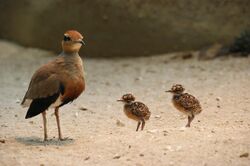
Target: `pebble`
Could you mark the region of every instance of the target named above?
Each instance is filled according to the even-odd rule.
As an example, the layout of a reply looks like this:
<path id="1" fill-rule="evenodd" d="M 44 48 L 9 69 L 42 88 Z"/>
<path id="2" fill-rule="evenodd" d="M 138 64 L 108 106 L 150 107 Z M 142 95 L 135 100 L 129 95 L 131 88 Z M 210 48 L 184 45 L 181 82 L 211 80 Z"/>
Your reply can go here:
<path id="1" fill-rule="evenodd" d="M 240 158 L 244 157 L 248 157 L 249 155 L 249 153 L 245 152 L 247 153 L 244 153 L 239 156 Z"/>
<path id="2" fill-rule="evenodd" d="M 84 159 L 85 161 L 90 159 L 90 156 L 88 156 Z"/>
<path id="3" fill-rule="evenodd" d="M 4 139 L 0 139 L 0 143 L 5 143 L 5 140 Z"/>
<path id="4" fill-rule="evenodd" d="M 216 97 L 216 101 L 221 101 L 222 98 L 220 97 Z"/>
<path id="5" fill-rule="evenodd" d="M 147 130 L 147 132 L 153 134 L 158 132 L 158 130 L 156 129 L 152 129 L 154 130 Z"/>
<path id="6" fill-rule="evenodd" d="M 161 116 L 159 115 L 155 115 L 155 118 L 161 118 Z"/>
<path id="7" fill-rule="evenodd" d="M 75 115 L 76 119 L 78 116 L 78 112 L 76 112 Z"/>
<path id="8" fill-rule="evenodd" d="M 114 159 L 118 159 L 122 156 L 119 155 L 116 155 L 112 158 Z"/>
<path id="9" fill-rule="evenodd" d="M 185 127 L 182 127 L 178 130 L 183 131 L 184 131 L 188 128 Z"/>
<path id="10" fill-rule="evenodd" d="M 87 111 L 88 109 L 84 107 L 80 107 L 79 109 L 83 111 Z"/>
<path id="11" fill-rule="evenodd" d="M 120 127 L 124 127 L 126 125 L 119 120 L 117 120 L 116 123 L 116 125 Z"/>

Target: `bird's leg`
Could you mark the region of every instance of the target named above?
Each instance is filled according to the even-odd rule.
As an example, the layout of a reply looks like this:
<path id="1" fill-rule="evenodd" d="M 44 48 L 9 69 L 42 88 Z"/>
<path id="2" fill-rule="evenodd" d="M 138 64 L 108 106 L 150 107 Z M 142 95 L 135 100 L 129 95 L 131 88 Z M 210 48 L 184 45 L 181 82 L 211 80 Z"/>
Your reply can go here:
<path id="1" fill-rule="evenodd" d="M 143 130 L 145 125 L 145 120 L 143 119 L 141 120 L 142 122 L 141 130 Z"/>
<path id="2" fill-rule="evenodd" d="M 57 106 L 55 109 L 55 114 L 57 123 L 58 131 L 59 140 L 63 140 L 61 132 L 60 124 L 59 113 L 59 109 Z"/>
<path id="3" fill-rule="evenodd" d="M 47 141 L 48 136 L 47 133 L 47 122 L 46 115 L 46 111 L 45 111 L 43 112 L 42 113 L 43 120 L 44 132 L 44 141 Z"/>
<path id="4" fill-rule="evenodd" d="M 188 116 L 188 122 L 186 126 L 186 127 L 190 127 L 190 125 L 193 119 L 194 119 L 194 115 L 193 114 L 190 116 Z"/>
<path id="5" fill-rule="evenodd" d="M 141 121 L 138 121 L 138 123 L 136 131 L 138 131 L 139 127 L 140 127 Z"/>

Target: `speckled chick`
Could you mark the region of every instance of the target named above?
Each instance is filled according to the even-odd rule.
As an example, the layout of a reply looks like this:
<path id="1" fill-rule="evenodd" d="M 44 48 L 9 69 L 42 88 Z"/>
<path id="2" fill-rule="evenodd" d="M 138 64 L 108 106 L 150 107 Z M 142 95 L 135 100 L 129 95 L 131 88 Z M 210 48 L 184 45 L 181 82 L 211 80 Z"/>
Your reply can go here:
<path id="1" fill-rule="evenodd" d="M 145 121 L 148 120 L 149 120 L 151 113 L 146 105 L 141 102 L 135 101 L 135 97 L 131 94 L 124 94 L 121 99 L 120 99 L 116 101 L 120 101 L 124 103 L 124 112 L 128 118 L 132 119 L 138 122 L 138 124 L 136 130 L 137 132 L 141 124 L 141 130 L 143 130 L 145 125 Z"/>
<path id="2" fill-rule="evenodd" d="M 172 86 L 171 90 L 165 91 L 173 94 L 173 96 L 172 100 L 174 107 L 188 116 L 188 122 L 186 126 L 186 127 L 190 127 L 190 125 L 195 116 L 195 115 L 199 114 L 202 110 L 201 106 L 198 100 L 193 96 L 187 93 L 183 93 L 185 89 L 184 88 L 183 86 L 179 84 L 176 84 Z"/>

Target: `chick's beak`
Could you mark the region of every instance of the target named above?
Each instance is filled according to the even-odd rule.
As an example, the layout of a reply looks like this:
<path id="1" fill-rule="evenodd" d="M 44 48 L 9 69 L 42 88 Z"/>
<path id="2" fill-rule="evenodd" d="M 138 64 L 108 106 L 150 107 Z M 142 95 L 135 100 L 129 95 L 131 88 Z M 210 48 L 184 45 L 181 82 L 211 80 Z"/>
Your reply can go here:
<path id="1" fill-rule="evenodd" d="M 173 91 L 171 90 L 168 90 L 164 92 L 168 92 L 171 93 Z"/>
<path id="2" fill-rule="evenodd" d="M 86 45 L 84 41 L 82 40 L 79 42 L 83 44 L 81 45 Z"/>
<path id="3" fill-rule="evenodd" d="M 82 45 L 86 45 L 84 41 L 81 39 L 77 41 L 77 43 L 81 43 Z"/>
<path id="4" fill-rule="evenodd" d="M 124 100 L 120 99 L 116 101 L 121 102 Z"/>

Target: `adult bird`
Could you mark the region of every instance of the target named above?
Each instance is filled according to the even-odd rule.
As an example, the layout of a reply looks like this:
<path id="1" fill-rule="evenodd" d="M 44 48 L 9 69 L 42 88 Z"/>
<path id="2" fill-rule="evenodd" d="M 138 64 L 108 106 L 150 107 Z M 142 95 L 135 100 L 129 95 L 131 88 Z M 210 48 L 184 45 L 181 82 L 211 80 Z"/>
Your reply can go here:
<path id="1" fill-rule="evenodd" d="M 35 116 L 42 113 L 44 129 L 44 141 L 48 141 L 47 128 L 46 111 L 49 108 L 54 108 L 58 130 L 58 134 L 59 140 L 65 140 L 62 136 L 60 125 L 59 112 L 59 108 L 68 103 L 76 99 L 85 89 L 85 84 L 83 70 L 83 64 L 81 59 L 78 53 L 82 45 L 86 45 L 83 40 L 83 36 L 78 32 L 74 30 L 70 30 L 64 33 L 64 37 L 62 41 L 62 47 L 63 51 L 58 57 L 46 64 L 42 66 L 34 73 L 32 77 L 27 91 L 22 101 L 21 105 L 30 107 L 29 108 L 25 117 L 27 119 Z"/>

